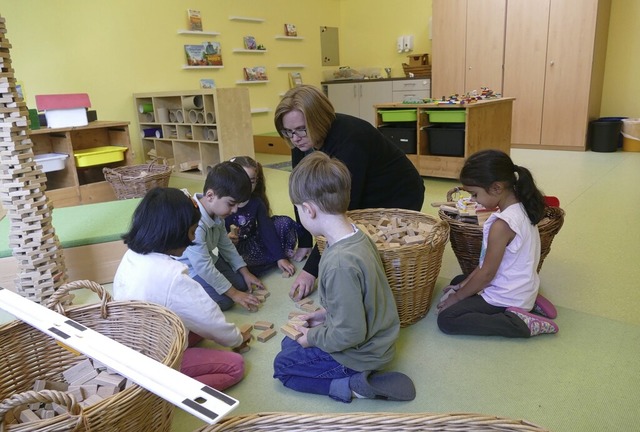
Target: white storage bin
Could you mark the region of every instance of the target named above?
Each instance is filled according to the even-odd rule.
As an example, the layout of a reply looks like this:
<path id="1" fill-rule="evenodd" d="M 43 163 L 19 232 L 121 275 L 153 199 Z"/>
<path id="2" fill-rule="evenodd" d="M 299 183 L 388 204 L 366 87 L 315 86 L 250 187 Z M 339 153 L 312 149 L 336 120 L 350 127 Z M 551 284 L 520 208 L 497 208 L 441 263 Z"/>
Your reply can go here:
<path id="1" fill-rule="evenodd" d="M 38 164 L 42 166 L 42 172 L 49 172 L 61 170 L 65 168 L 65 160 L 70 156 L 66 154 L 54 153 L 48 153 L 46 154 L 35 155 L 34 159 Z"/>

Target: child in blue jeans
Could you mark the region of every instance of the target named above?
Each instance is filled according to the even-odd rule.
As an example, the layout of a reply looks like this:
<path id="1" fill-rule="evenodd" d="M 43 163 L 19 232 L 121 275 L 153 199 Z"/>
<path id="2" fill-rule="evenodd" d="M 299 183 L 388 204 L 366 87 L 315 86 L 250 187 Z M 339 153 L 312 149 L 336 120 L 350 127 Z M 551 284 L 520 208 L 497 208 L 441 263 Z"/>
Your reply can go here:
<path id="1" fill-rule="evenodd" d="M 351 176 L 345 164 L 321 152 L 316 152 L 305 157 L 291 173 L 289 185 L 289 194 L 298 211 L 301 222 L 311 234 L 324 236 L 328 242 L 319 264 L 318 294 L 322 308 L 317 311 L 299 316 L 309 327 L 296 327 L 303 335 L 296 341 L 287 337 L 283 338 L 281 351 L 274 360 L 274 377 L 280 380 L 285 386 L 297 391 L 325 395 L 348 404 L 355 397 L 406 401 L 415 399 L 415 388 L 410 378 L 399 372 L 381 372 L 393 359 L 400 326 L 396 305 L 377 250 L 372 240 L 350 222 L 346 216 L 348 206 Z"/>
<path id="2" fill-rule="evenodd" d="M 252 286 L 264 288 L 263 282 L 249 271 L 246 264 L 227 235 L 224 218 L 237 211 L 239 204 L 249 199 L 251 192 L 251 185 L 249 177 L 241 166 L 232 162 L 222 162 L 212 167 L 207 175 L 202 194 L 195 194 L 195 200 L 202 215 L 195 233 L 194 245 L 189 246 L 179 260 L 188 266 L 190 276 L 199 283 L 224 312 L 237 303 L 248 310 L 255 311 L 260 303 L 257 297 L 250 293 Z"/>

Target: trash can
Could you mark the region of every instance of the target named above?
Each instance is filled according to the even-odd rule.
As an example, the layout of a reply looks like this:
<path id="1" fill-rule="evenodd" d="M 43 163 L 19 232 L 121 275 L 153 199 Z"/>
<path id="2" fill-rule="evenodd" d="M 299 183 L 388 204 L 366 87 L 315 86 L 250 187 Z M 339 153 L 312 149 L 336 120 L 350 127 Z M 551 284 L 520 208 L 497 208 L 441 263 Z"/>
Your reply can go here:
<path id="1" fill-rule="evenodd" d="M 622 123 L 622 117 L 605 117 L 593 121 L 590 123 L 589 142 L 591 150 L 595 152 L 613 152 L 617 151 L 621 137 Z"/>
<path id="2" fill-rule="evenodd" d="M 622 119 L 623 123 L 622 130 L 623 141 L 622 150 L 625 151 L 636 152 L 640 152 L 640 118 L 636 118 L 632 119 Z"/>

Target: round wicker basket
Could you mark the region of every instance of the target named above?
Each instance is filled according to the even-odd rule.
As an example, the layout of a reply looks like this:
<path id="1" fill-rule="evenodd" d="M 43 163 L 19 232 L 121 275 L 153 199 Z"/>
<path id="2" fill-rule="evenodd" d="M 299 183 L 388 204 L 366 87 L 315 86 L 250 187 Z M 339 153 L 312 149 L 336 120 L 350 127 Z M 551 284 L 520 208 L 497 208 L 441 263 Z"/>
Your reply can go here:
<path id="1" fill-rule="evenodd" d="M 149 164 L 125 166 L 116 168 L 103 168 L 103 172 L 106 181 L 110 183 L 118 200 L 143 197 L 147 191 L 155 187 L 167 187 L 173 167 L 156 163 L 156 159 Z"/>
<path id="2" fill-rule="evenodd" d="M 468 275 L 478 266 L 482 243 L 483 232 L 481 226 L 471 223 L 459 221 L 452 214 L 440 209 L 438 214 L 441 219 L 449 224 L 450 228 L 450 236 L 451 246 L 462 270 L 465 275 Z M 550 252 L 552 241 L 563 225 L 565 213 L 560 207 L 546 207 L 544 218 L 539 222 L 538 227 L 541 243 L 541 250 L 540 259 L 537 270 L 539 272 L 545 259 Z M 458 192 L 458 188 L 454 188 L 447 193 L 447 201 L 452 201 L 454 193 Z"/>
<path id="3" fill-rule="evenodd" d="M 13 432 L 34 431 L 40 432 L 81 430 L 133 432 L 146 431 L 170 431 L 174 408 L 172 404 L 141 387 L 134 384 L 114 395 L 86 408 L 79 407 L 74 400 L 65 400 L 65 393 L 44 390 L 39 392 L 30 391 L 36 379 L 64 382 L 61 372 L 87 358 L 83 355 L 77 355 L 57 344 L 55 340 L 22 321 L 14 321 L 0 327 L 0 430 Z M 49 300 L 48 307 L 90 328 L 173 368 L 179 368 L 186 342 L 186 331 L 182 322 L 174 313 L 158 305 L 138 301 L 112 302 L 110 296 L 99 284 L 89 281 L 75 281 L 60 287 Z M 6 414 L 22 403 L 31 403 L 34 398 L 38 401 L 62 403 L 72 407 L 69 414 L 62 414 L 50 419 L 20 424 L 6 424 Z M 100 303 L 63 308 L 62 303 L 71 290 L 86 288 L 100 295 Z"/>
<path id="4" fill-rule="evenodd" d="M 378 249 L 384 269 L 395 299 L 401 326 L 405 327 L 418 321 L 428 313 L 431 303 L 433 291 L 441 266 L 444 249 L 449 237 L 449 227 L 446 222 L 438 221 L 435 217 L 411 210 L 379 208 L 375 209 L 364 209 L 348 211 L 347 215 L 356 223 L 365 223 L 375 224 L 384 216 L 395 216 L 406 222 L 424 223 L 431 226 L 431 230 L 424 243 L 409 245 L 404 245 L 399 247 Z M 320 253 L 324 249 L 326 240 L 319 236 L 316 240 Z"/>
<path id="5" fill-rule="evenodd" d="M 548 430 L 526 421 L 477 414 L 463 413 L 441 414 L 419 413 L 414 414 L 406 413 L 360 413 L 338 414 L 302 413 L 279 413 L 260 413 L 231 417 L 224 419 L 218 424 L 200 428 L 196 432 L 272 431 L 323 432 L 339 432 L 368 431 L 372 432 L 399 431 L 407 432 L 416 431 L 463 431 L 544 432 Z"/>

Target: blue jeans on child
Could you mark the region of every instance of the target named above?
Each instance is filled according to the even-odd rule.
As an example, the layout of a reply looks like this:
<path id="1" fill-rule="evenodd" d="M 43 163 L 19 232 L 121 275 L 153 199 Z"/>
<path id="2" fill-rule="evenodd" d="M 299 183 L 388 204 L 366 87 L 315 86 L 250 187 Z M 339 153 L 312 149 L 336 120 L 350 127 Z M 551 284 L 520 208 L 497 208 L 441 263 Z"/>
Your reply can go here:
<path id="1" fill-rule="evenodd" d="M 216 269 L 226 277 L 234 288 L 246 292 L 248 288 L 244 279 L 240 273 L 236 271 L 233 271 L 229 264 L 222 258 L 218 257 L 215 265 Z M 234 305 L 234 301 L 231 298 L 224 294 L 220 294 L 210 285 L 198 275 L 197 275 L 192 278 L 201 285 L 207 293 L 219 306 L 222 311 L 228 310 Z"/>
<path id="2" fill-rule="evenodd" d="M 349 385 L 349 378 L 360 372 L 346 367 L 334 360 L 331 355 L 316 347 L 304 348 L 297 342 L 285 336 L 281 344 L 281 350 L 274 359 L 274 378 L 280 379 L 284 386 L 296 391 L 329 396 L 334 399 L 347 403 L 351 402 L 352 394 Z"/>

